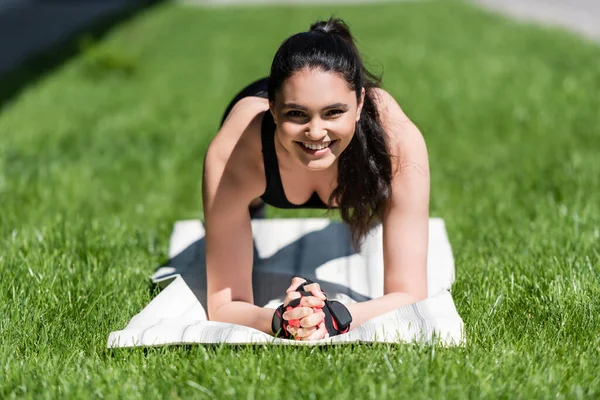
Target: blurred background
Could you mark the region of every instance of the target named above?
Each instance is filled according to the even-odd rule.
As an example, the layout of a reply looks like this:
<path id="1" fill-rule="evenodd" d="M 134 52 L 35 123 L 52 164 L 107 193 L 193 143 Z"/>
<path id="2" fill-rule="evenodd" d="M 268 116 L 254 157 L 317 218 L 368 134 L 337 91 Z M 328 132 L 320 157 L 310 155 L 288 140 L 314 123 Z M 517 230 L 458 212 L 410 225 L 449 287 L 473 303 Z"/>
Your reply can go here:
<path id="1" fill-rule="evenodd" d="M 80 49 L 81 43 L 78 43 L 83 35 L 98 36 L 119 22 L 156 2 L 152 0 L 0 0 L 0 79 L 0 101 L 9 97 L 21 86 L 50 70 L 67 58 L 74 55 Z"/>
<path id="2" fill-rule="evenodd" d="M 82 49 L 90 38 L 97 38 L 112 27 L 150 6 L 157 4 L 160 0 L 0 0 L 0 100 L 10 97 L 22 85 L 51 69 L 64 60 L 72 56 Z M 600 2 L 593 0 L 473 0 L 474 4 L 509 16 L 519 20 L 534 21 L 564 27 L 592 39 L 600 39 Z M 173 3 L 183 6 L 193 7 L 262 6 L 287 4 L 296 6 L 325 4 L 336 5 L 335 10 L 343 10 L 344 5 L 367 3 L 377 4 L 383 1 L 354 0 L 180 0 Z"/>

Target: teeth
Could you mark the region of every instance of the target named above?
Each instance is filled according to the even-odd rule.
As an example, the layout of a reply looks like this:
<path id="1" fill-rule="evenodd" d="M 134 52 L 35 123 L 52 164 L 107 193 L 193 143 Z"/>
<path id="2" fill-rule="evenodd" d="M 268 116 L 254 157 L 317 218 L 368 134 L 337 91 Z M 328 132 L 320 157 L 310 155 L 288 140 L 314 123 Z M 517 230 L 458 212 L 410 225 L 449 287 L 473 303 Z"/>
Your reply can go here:
<path id="1" fill-rule="evenodd" d="M 322 144 L 318 144 L 306 143 L 302 142 L 303 146 L 309 149 L 314 150 L 320 150 L 328 147 L 331 143 L 331 142 L 324 143 Z"/>

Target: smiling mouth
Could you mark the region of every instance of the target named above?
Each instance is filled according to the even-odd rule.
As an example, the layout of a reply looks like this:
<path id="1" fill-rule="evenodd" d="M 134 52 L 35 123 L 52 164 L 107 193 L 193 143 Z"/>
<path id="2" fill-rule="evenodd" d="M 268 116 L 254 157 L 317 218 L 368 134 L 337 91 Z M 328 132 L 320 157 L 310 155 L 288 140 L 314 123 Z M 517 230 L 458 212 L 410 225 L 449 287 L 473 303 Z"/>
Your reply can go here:
<path id="1" fill-rule="evenodd" d="M 318 152 L 329 148 L 338 140 L 333 140 L 331 141 L 319 143 L 303 142 L 296 142 L 299 146 L 305 150 L 313 152 Z"/>

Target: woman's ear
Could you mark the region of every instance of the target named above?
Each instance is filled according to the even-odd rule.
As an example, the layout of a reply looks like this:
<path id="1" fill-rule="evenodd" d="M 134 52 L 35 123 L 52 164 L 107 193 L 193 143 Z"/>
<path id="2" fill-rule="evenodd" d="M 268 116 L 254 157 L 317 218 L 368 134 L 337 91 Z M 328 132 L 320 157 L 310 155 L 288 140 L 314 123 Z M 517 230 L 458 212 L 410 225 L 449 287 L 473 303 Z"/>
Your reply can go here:
<path id="1" fill-rule="evenodd" d="M 366 94 L 364 86 L 361 90 L 361 94 L 357 110 L 356 119 L 357 123 L 359 121 L 364 103 L 365 95 Z"/>

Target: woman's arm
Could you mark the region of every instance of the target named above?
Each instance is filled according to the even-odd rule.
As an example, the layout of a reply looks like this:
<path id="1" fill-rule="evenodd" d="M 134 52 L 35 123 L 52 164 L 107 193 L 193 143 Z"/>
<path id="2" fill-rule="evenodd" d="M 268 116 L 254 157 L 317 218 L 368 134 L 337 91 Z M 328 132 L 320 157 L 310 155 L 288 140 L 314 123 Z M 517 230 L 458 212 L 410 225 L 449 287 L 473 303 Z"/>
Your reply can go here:
<path id="1" fill-rule="evenodd" d="M 245 143 L 244 137 L 252 136 L 231 132 L 240 128 L 236 122 L 240 117 L 239 113 L 244 111 L 237 110 L 237 117 L 229 119 L 212 143 L 206 155 L 203 177 L 203 202 L 206 231 L 206 255 L 208 320 L 233 323 L 248 326 L 270 334 L 273 310 L 255 306 L 252 289 L 253 244 L 250 218 L 248 207 L 251 200 L 261 194 L 260 181 L 257 177 L 261 173 L 252 166 L 258 164 L 252 160 L 252 143 Z M 253 129 L 252 124 L 258 123 L 256 115 L 254 119 L 246 129 Z M 245 111 L 256 114 L 256 110 L 251 108 Z"/>
<path id="2" fill-rule="evenodd" d="M 430 182 L 428 157 L 424 138 L 417 128 L 406 116 L 392 97 L 383 90 L 379 90 L 377 95 L 381 119 L 388 136 L 393 168 L 392 194 L 382 221 L 383 229 L 384 275 L 384 296 L 365 302 L 349 304 L 347 306 L 353 318 L 352 327 L 356 327 L 368 320 L 404 305 L 427 298 L 427 261 L 428 239 Z"/>

